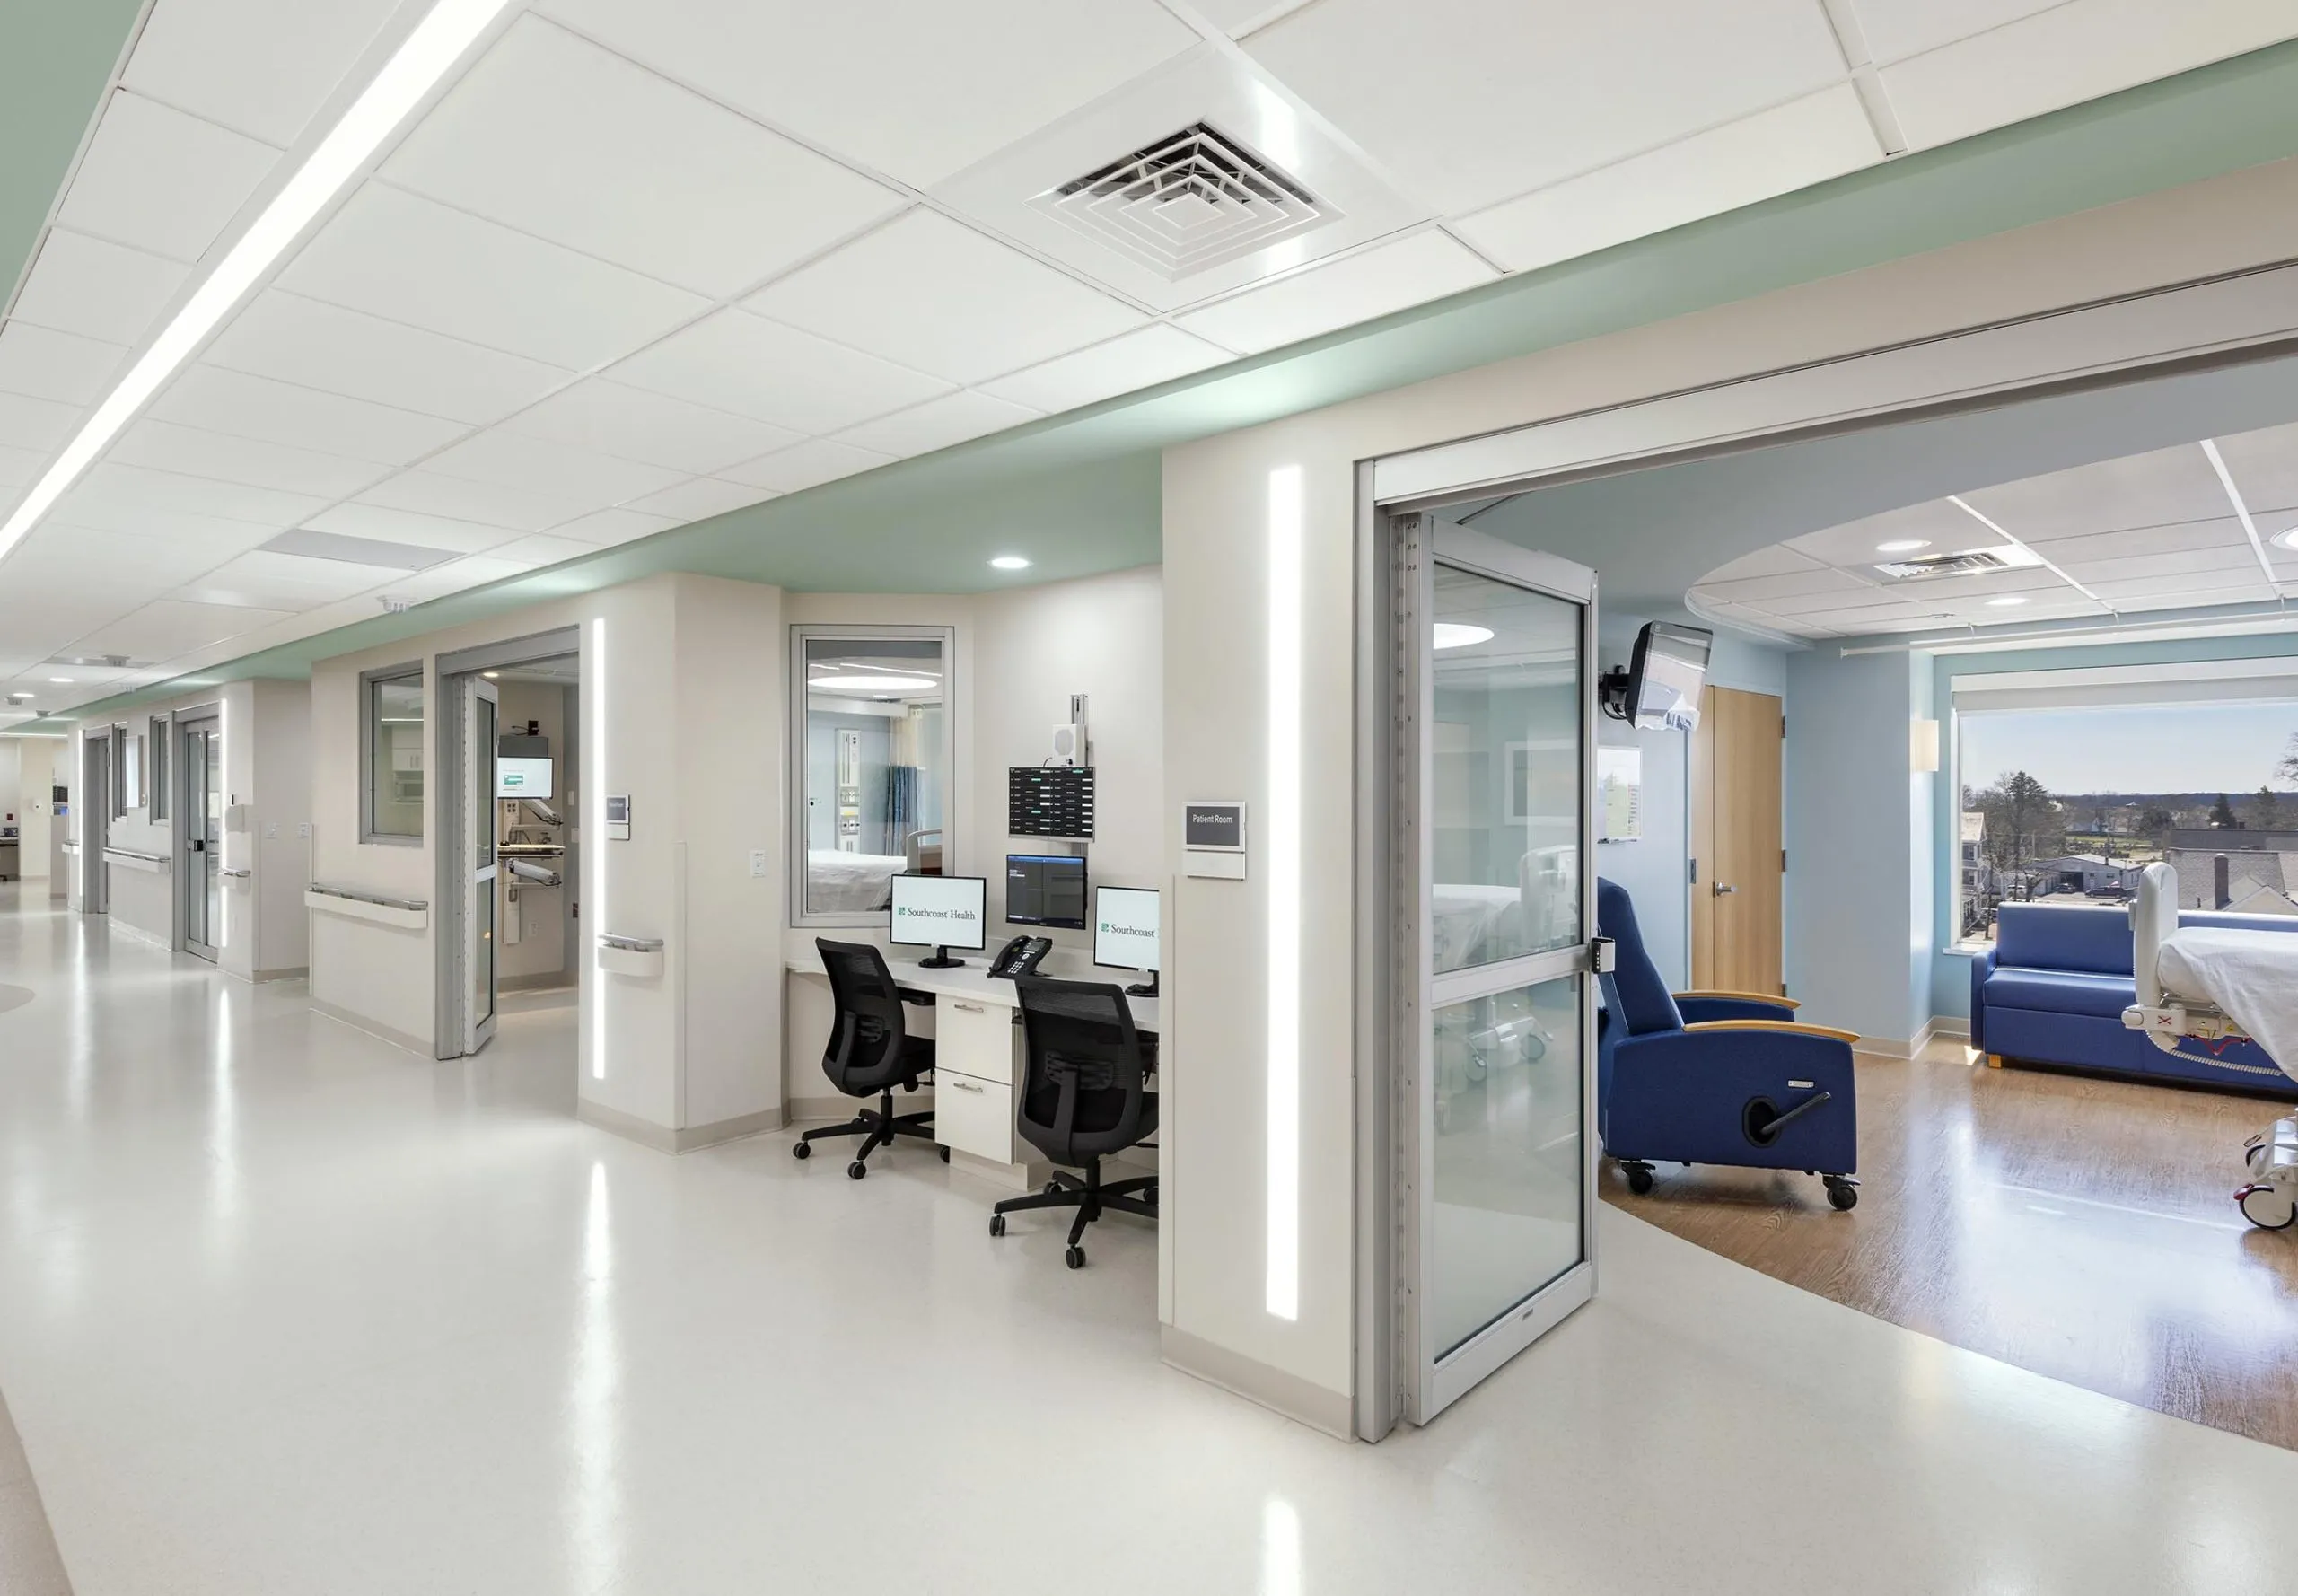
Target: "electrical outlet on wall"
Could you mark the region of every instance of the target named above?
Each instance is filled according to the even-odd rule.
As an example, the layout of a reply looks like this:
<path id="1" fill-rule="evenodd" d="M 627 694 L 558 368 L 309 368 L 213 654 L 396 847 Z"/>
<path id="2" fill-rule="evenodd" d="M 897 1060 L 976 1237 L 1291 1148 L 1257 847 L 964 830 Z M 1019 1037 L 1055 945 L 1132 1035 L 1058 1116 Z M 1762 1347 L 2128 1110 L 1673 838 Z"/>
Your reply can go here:
<path id="1" fill-rule="evenodd" d="M 279 833 L 278 823 L 275 820 L 265 821 L 264 835 L 267 840 L 277 839 Z"/>
<path id="2" fill-rule="evenodd" d="M 298 822 L 297 833 L 299 839 L 308 839 L 312 836 L 311 823 L 308 821 Z"/>
<path id="3" fill-rule="evenodd" d="M 750 855 L 750 875 L 755 878 L 763 878 L 767 873 L 767 851 L 763 849 L 753 849 Z"/>

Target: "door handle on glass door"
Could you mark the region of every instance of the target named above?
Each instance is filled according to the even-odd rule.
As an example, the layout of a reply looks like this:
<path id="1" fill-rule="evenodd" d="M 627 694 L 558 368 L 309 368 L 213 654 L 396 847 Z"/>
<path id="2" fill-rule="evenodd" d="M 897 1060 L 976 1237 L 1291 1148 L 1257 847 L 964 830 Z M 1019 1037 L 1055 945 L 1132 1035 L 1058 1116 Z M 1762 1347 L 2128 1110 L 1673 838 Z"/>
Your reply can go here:
<path id="1" fill-rule="evenodd" d="M 1712 895 L 1719 897 L 1736 893 L 1738 890 L 1735 885 L 1715 883 L 1711 887 Z"/>

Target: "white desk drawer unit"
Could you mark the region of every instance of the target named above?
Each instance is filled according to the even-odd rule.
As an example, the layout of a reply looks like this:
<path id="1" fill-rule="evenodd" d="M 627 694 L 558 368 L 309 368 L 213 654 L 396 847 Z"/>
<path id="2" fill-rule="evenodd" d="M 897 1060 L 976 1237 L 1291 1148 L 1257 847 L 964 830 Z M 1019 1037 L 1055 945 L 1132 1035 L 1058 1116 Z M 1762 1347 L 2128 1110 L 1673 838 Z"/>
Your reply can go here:
<path id="1" fill-rule="evenodd" d="M 936 1069 L 934 1124 L 936 1140 L 954 1150 L 1002 1164 L 1016 1162 L 1012 1087 Z"/>
<path id="2" fill-rule="evenodd" d="M 1015 1162 L 1012 1085 L 1017 1072 L 1018 1030 L 1012 1006 L 946 995 L 936 1003 L 935 1139 L 953 1149 L 1002 1164 Z"/>

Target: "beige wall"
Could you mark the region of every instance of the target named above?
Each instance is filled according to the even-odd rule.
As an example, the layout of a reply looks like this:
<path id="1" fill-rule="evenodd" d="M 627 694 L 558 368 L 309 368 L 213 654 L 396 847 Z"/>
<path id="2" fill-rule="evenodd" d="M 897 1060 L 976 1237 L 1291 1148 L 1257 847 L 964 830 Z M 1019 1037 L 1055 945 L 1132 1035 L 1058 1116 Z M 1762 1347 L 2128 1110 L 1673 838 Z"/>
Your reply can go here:
<path id="1" fill-rule="evenodd" d="M 1354 465 L 1364 460 L 2298 255 L 2298 163 L 2284 162 L 1701 313 L 1507 362 L 1168 451 L 1164 465 L 1166 840 L 1178 866 L 1178 804 L 1186 798 L 1241 797 L 1266 809 L 1267 503 L 1273 469 L 1302 467 L 1304 490 L 1303 958 L 1300 1318 L 1289 1322 L 1264 1311 L 1266 872 L 1242 883 L 1184 880 L 1168 913 L 1178 1059 L 1165 1109 L 1175 1133 L 1173 1327 L 1222 1358 L 1216 1377 L 1245 1381 L 1232 1359 L 1250 1360 L 1272 1399 L 1324 1416 L 1354 1391 L 1354 1212 L 1352 792 L 1359 755 L 1350 723 L 1356 586 Z"/>

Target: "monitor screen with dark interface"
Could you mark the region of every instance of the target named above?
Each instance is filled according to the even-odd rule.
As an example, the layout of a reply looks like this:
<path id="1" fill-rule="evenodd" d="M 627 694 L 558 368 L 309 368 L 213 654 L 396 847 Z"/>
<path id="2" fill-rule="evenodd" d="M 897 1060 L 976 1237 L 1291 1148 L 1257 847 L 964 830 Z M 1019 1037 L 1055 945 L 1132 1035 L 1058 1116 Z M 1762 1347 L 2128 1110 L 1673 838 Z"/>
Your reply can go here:
<path id="1" fill-rule="evenodd" d="M 1013 924 L 1082 931 L 1088 925 L 1086 860 L 1075 855 L 1011 855 L 1006 856 L 1006 919 Z"/>
<path id="2" fill-rule="evenodd" d="M 890 940 L 896 944 L 982 950 L 987 945 L 986 879 L 908 874 L 891 876 Z"/>
<path id="3" fill-rule="evenodd" d="M 1153 890 L 1101 887 L 1094 891 L 1094 963 L 1101 967 L 1150 971 L 1160 970 L 1160 894 Z"/>

